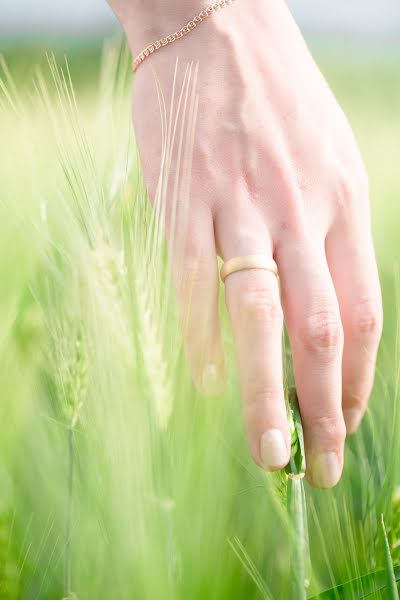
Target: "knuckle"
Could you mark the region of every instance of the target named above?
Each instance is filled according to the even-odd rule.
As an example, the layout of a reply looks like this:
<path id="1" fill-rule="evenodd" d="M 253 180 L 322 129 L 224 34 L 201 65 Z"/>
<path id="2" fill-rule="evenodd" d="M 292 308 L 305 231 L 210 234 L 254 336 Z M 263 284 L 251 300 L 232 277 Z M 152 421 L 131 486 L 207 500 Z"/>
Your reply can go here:
<path id="1" fill-rule="evenodd" d="M 343 396 L 346 401 L 347 408 L 356 409 L 362 413 L 365 409 L 368 401 L 369 389 L 364 389 L 366 388 L 358 383 L 353 385 L 347 384 L 345 387 Z"/>
<path id="2" fill-rule="evenodd" d="M 306 349 L 312 352 L 329 351 L 335 351 L 340 348 L 343 342 L 343 330 L 339 315 L 333 310 L 322 310 L 315 313 L 307 318 L 301 332 L 301 336 Z"/>
<path id="3" fill-rule="evenodd" d="M 338 415 L 318 415 L 313 417 L 310 421 L 309 427 L 310 427 L 312 434 L 312 438 L 318 442 L 318 444 L 322 446 L 335 448 L 343 444 L 346 437 L 346 427 L 342 415 L 336 414 Z"/>
<path id="4" fill-rule="evenodd" d="M 355 335 L 363 337 L 367 336 L 375 339 L 379 339 L 381 335 L 383 323 L 383 314 L 381 302 L 369 299 L 358 303 L 354 308 L 352 318 L 352 329 Z"/>
<path id="5" fill-rule="evenodd" d="M 283 238 L 289 239 L 292 241 L 297 241 L 300 243 L 304 243 L 307 239 L 308 233 L 306 220 L 303 212 L 297 206 L 295 210 L 288 210 L 284 211 L 284 217 L 279 225 L 281 234 Z"/>
<path id="6" fill-rule="evenodd" d="M 304 192 L 297 181 L 293 181 L 288 177 L 285 184 L 280 185 L 280 189 L 283 189 L 281 200 L 281 219 L 279 223 L 279 227 L 282 235 L 296 240 L 302 241 L 307 239 L 307 225 L 306 216 L 304 208 Z"/>
<path id="7" fill-rule="evenodd" d="M 240 306 L 240 310 L 245 319 L 249 319 L 266 327 L 282 323 L 283 319 L 282 307 L 277 292 L 270 289 L 266 286 L 261 285 L 250 289 L 243 292 L 239 302 Z"/>

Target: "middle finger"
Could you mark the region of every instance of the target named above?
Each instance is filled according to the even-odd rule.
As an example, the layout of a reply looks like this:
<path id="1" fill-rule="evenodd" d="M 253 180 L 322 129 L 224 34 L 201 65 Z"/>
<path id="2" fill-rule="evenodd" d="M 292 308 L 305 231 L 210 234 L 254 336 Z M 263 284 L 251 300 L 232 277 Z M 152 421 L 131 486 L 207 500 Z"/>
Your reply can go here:
<path id="1" fill-rule="evenodd" d="M 307 460 L 307 479 L 317 487 L 333 487 L 340 478 L 343 465 L 343 450 L 346 431 L 341 406 L 342 380 L 341 370 L 343 347 L 343 332 L 338 303 L 326 259 L 323 243 L 310 247 L 309 242 L 282 244 L 277 260 L 280 276 L 284 311 L 293 354 L 293 361 L 296 384 L 304 429 Z"/>

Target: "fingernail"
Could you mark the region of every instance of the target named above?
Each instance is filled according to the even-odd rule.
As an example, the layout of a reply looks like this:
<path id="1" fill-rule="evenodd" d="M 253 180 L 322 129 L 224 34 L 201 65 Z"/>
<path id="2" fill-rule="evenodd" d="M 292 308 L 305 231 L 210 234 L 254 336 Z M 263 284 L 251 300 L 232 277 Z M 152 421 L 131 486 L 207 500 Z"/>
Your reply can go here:
<path id="1" fill-rule="evenodd" d="M 261 438 L 260 447 L 261 460 L 264 467 L 267 470 L 284 468 L 289 460 L 289 452 L 283 435 L 281 431 L 277 429 L 270 429 L 265 431 Z"/>
<path id="2" fill-rule="evenodd" d="M 208 364 L 204 369 L 202 375 L 202 386 L 203 390 L 206 395 L 216 395 L 222 392 L 223 388 L 223 381 L 219 371 L 215 364 Z"/>
<path id="3" fill-rule="evenodd" d="M 351 408 L 343 410 L 343 414 L 346 426 L 346 429 L 348 434 L 352 433 L 356 431 L 361 421 L 362 417 L 362 413 L 358 409 L 354 408 Z"/>
<path id="4" fill-rule="evenodd" d="M 335 486 L 339 481 L 341 474 L 341 470 L 338 457 L 335 452 L 326 452 L 316 456 L 312 462 L 311 469 L 312 481 L 315 486 L 322 488 L 329 488 Z"/>

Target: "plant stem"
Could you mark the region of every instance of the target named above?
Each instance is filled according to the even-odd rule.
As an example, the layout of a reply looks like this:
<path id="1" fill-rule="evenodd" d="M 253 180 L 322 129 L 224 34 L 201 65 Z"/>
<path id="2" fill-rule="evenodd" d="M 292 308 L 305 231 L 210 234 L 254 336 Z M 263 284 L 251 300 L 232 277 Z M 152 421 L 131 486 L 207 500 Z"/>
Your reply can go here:
<path id="1" fill-rule="evenodd" d="M 287 508 L 293 534 L 292 554 L 291 558 L 293 579 L 292 584 L 292 596 L 293 600 L 303 600 L 307 599 L 306 590 L 309 580 L 309 547 L 308 528 L 306 508 L 303 479 L 288 478 Z"/>
<path id="2" fill-rule="evenodd" d="M 308 587 L 311 574 L 311 569 L 306 501 L 304 488 L 305 460 L 304 443 L 302 426 L 296 391 L 295 387 L 288 389 L 288 414 L 291 430 L 291 458 L 286 470 L 287 478 L 287 509 L 292 531 L 292 555 L 291 559 L 293 579 L 292 586 L 292 600 L 306 600 L 306 588 Z"/>
<path id="3" fill-rule="evenodd" d="M 71 590 L 71 531 L 72 509 L 73 476 L 74 462 L 74 454 L 73 437 L 74 431 L 72 425 L 68 429 L 68 464 L 67 487 L 66 516 L 65 539 L 64 571 L 64 596 L 69 597 Z"/>

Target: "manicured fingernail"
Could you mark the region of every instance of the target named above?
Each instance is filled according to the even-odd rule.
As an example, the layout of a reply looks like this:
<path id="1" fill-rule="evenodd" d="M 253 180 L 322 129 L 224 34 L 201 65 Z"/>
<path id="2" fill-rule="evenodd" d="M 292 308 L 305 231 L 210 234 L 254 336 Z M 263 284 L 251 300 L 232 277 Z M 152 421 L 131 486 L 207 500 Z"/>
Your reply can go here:
<path id="1" fill-rule="evenodd" d="M 341 474 L 341 470 L 338 457 L 335 452 L 327 452 L 314 456 L 316 457 L 312 460 L 311 469 L 312 481 L 315 486 L 322 488 L 329 488 L 335 486 L 339 481 Z"/>
<path id="2" fill-rule="evenodd" d="M 348 434 L 352 433 L 356 431 L 361 421 L 362 417 L 362 413 L 358 409 L 354 408 L 351 408 L 343 410 L 343 414 L 346 426 L 347 432 Z"/>
<path id="3" fill-rule="evenodd" d="M 205 394 L 210 395 L 216 395 L 222 392 L 223 388 L 223 380 L 219 371 L 215 364 L 209 364 L 203 369 L 202 380 L 202 387 Z"/>
<path id="4" fill-rule="evenodd" d="M 281 431 L 277 429 L 270 429 L 265 431 L 261 438 L 260 447 L 261 460 L 265 469 L 270 470 L 283 468 L 289 462 L 289 452 L 283 435 Z"/>

